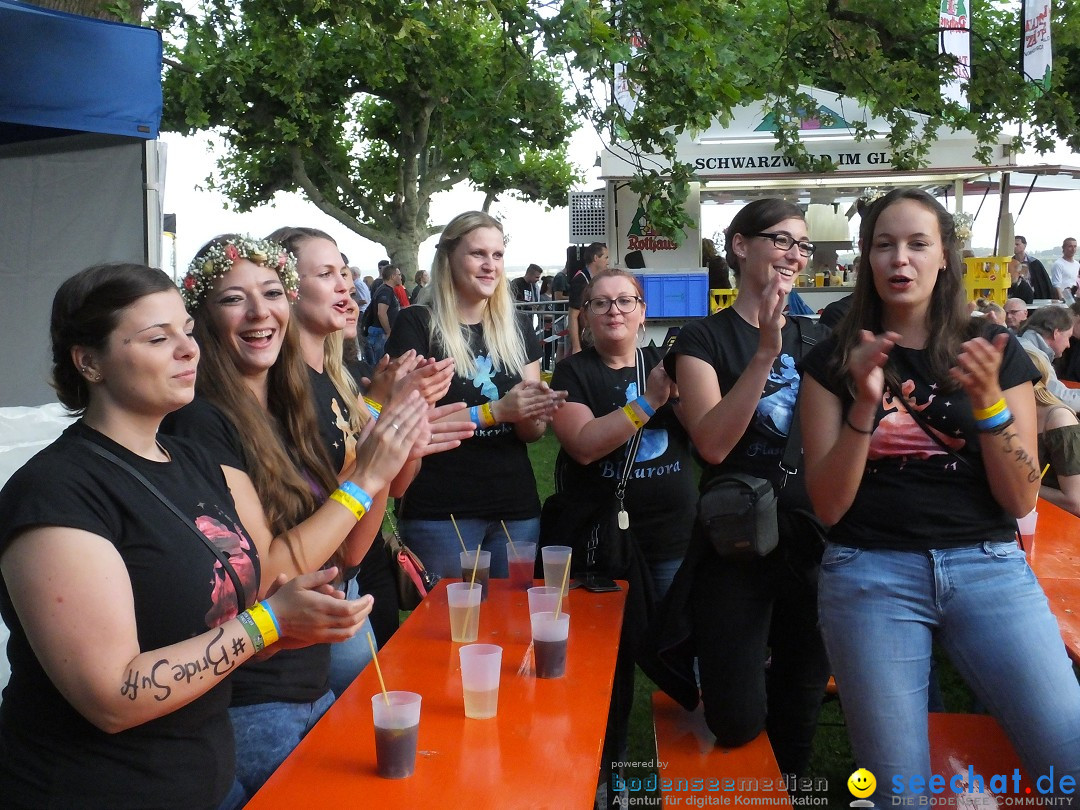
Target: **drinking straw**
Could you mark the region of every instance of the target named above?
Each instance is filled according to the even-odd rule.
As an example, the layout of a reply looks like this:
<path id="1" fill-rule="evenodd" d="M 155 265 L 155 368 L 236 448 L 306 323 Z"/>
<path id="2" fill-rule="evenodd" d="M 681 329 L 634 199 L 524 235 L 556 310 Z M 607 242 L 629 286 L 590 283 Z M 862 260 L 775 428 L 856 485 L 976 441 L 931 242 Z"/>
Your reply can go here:
<path id="1" fill-rule="evenodd" d="M 1040 480 L 1046 475 L 1050 467 L 1050 463 L 1047 463 L 1044 467 L 1040 475 Z"/>
<path id="2" fill-rule="evenodd" d="M 391 706 L 389 699 L 388 694 L 378 660 L 374 641 L 370 631 L 367 636 L 372 655 L 372 660 L 374 662 L 384 700 L 387 706 Z"/>
<path id="3" fill-rule="evenodd" d="M 563 596 L 566 592 L 570 567 L 570 559 L 568 559 L 566 565 L 558 599 L 555 608 L 554 615 L 554 619 L 558 619 L 562 602 Z"/>
<path id="4" fill-rule="evenodd" d="M 455 516 L 451 513 L 450 516 L 457 535 L 463 551 L 467 553 L 468 551 L 465 545 L 461 534 L 456 523 Z"/>
<path id="5" fill-rule="evenodd" d="M 479 558 L 479 554 L 481 553 L 482 545 L 482 541 L 476 550 L 474 564 L 470 581 L 470 585 L 474 585 L 478 568 Z"/>
<path id="6" fill-rule="evenodd" d="M 517 556 L 516 550 L 506 525 L 505 520 L 500 520 L 501 524 L 507 537 L 508 542 L 515 556 Z"/>

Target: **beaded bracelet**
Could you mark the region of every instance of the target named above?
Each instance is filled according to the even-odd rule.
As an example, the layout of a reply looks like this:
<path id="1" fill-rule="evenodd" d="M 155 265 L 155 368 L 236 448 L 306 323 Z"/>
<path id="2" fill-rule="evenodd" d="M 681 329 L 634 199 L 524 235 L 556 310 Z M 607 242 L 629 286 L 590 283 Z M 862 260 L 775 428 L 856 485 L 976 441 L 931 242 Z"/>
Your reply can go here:
<path id="1" fill-rule="evenodd" d="M 382 406 L 381 404 L 370 398 L 365 396 L 363 400 L 373 419 L 377 421 L 381 414 Z"/>
<path id="2" fill-rule="evenodd" d="M 621 409 L 635 427 L 635 429 L 641 429 L 646 422 L 640 418 L 634 410 L 631 404 L 628 403 Z"/>
<path id="3" fill-rule="evenodd" d="M 351 480 L 346 480 L 339 484 L 339 488 L 356 500 L 364 507 L 365 511 L 370 511 L 373 503 L 373 498 L 369 493 Z"/>
<path id="4" fill-rule="evenodd" d="M 264 646 L 268 646 L 276 642 L 280 636 L 276 619 L 263 601 L 254 605 L 246 611 L 250 615 L 258 629 L 262 637 Z"/>
<path id="5" fill-rule="evenodd" d="M 1007 409 L 1007 404 L 1004 398 L 1002 398 L 987 408 L 981 409 L 974 409 L 973 415 L 977 421 L 982 421 L 988 419 L 997 415 Z"/>
<path id="6" fill-rule="evenodd" d="M 652 407 L 644 396 L 640 396 L 631 402 L 637 405 L 640 409 L 647 417 L 651 417 L 655 416 L 655 409 Z"/>
<path id="7" fill-rule="evenodd" d="M 329 497 L 329 499 L 337 502 L 346 508 L 355 515 L 357 521 L 361 520 L 368 511 L 364 505 L 350 494 L 339 487 Z"/>

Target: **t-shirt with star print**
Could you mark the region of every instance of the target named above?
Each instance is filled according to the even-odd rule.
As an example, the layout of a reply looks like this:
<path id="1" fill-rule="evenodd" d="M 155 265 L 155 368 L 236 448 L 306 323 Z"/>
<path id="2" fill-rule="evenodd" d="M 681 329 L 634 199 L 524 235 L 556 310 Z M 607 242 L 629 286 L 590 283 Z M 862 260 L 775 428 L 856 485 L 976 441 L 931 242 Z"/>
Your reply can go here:
<path id="1" fill-rule="evenodd" d="M 926 351 L 894 346 L 889 359 L 900 382 L 902 402 L 886 389 L 877 411 L 865 469 L 853 503 L 829 534 L 829 540 L 854 547 L 920 551 L 936 548 L 954 548 L 982 542 L 1006 540 L 1015 536 L 1016 522 L 993 497 L 985 469 L 972 404 L 963 389 L 945 392 L 931 377 Z M 845 381 L 830 373 L 829 358 L 840 349 L 834 337 L 817 345 L 800 365 L 803 371 L 840 399 L 844 414 L 854 401 Z M 1017 340 L 1011 337 L 1006 347 L 998 378 L 1003 391 L 1040 377 Z M 917 408 L 925 422 L 952 452 L 947 452 L 921 428 L 907 408 Z M 991 324 L 983 335 L 989 340 L 1006 329 Z"/>
<path id="2" fill-rule="evenodd" d="M 488 429 L 478 428 L 473 436 L 454 449 L 424 458 L 420 471 L 399 503 L 399 513 L 402 519 L 449 520 L 451 513 L 456 517 L 517 520 L 539 517 L 540 506 L 526 444 L 519 437 L 512 424 L 500 423 Z M 482 323 L 469 326 L 469 344 L 477 359 L 477 372 L 471 380 L 455 374 L 447 393 L 438 405 L 462 401 L 471 407 L 501 398 L 521 380 L 520 376 L 493 369 L 487 352 Z M 393 358 L 413 348 L 422 356 L 443 359 L 447 356 L 440 345 L 432 343 L 429 337 L 430 310 L 422 305 L 401 310 L 385 350 Z M 527 364 L 542 357 L 543 349 L 525 314 L 517 313 L 517 325 L 525 347 Z"/>
<path id="3" fill-rule="evenodd" d="M 161 502 L 133 477 L 83 444 L 84 440 L 108 449 L 151 481 L 228 557 L 245 591 L 244 603 L 253 603 L 260 577 L 259 557 L 238 517 L 221 469 L 198 445 L 170 436 L 158 436 L 171 460 L 158 463 L 135 454 L 79 421 L 17 471 L 0 492 L 0 554 L 25 529 L 40 526 L 68 527 L 94 534 L 115 546 L 130 579 L 138 645 L 142 651 L 163 648 L 208 631 L 237 616 L 237 597 L 230 577 L 209 549 Z M 7 585 L 0 579 L 0 614 L 11 631 L 7 649 L 12 671 L 0 710 L 0 802 L 4 807 L 157 808 L 218 807 L 233 784 L 235 757 L 233 735 L 226 711 L 232 689 L 231 678 L 222 681 L 200 697 L 170 713 L 112 735 L 94 726 L 65 699 L 41 666 L 11 601 Z M 164 697 L 176 676 L 170 671 L 148 673 L 137 686 Z M 100 631 L 88 625 L 84 631 L 92 635 Z"/>

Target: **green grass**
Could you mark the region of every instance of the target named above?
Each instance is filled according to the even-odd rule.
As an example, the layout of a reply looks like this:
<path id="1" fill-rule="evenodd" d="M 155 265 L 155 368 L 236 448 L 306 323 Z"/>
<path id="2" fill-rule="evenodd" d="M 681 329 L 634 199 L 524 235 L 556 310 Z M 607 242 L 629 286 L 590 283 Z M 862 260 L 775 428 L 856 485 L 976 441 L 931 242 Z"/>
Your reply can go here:
<path id="1" fill-rule="evenodd" d="M 819 726 L 814 741 L 809 776 L 825 778 L 828 785 L 828 807 L 845 807 L 852 800 L 845 783 L 857 766 L 850 746 L 839 700 L 833 698 L 825 700 L 819 720 Z M 651 694 L 657 687 L 638 669 L 635 685 L 635 695 L 630 724 L 628 761 L 654 761 L 656 752 L 651 712 Z M 560 445 L 549 430 L 545 437 L 530 445 L 529 449 L 541 502 L 554 491 L 554 464 Z M 971 694 L 945 658 L 936 654 L 937 668 L 947 712 L 965 712 L 970 710 Z M 653 773 L 652 769 L 639 769 L 627 771 L 627 777 L 644 779 Z"/>

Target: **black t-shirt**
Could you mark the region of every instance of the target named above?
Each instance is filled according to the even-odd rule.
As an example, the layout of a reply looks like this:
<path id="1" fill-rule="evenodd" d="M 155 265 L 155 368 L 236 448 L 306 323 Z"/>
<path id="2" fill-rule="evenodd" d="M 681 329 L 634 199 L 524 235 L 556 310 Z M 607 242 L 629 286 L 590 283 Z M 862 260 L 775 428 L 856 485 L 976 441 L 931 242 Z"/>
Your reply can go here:
<path id="1" fill-rule="evenodd" d="M 330 648 L 328 644 L 316 644 L 297 649 L 282 649 L 268 659 L 261 661 L 247 661 L 232 677 L 233 688 L 232 705 L 239 706 L 273 702 L 312 702 L 323 696 L 329 687 Z M 227 416 L 213 404 L 199 396 L 193 402 L 168 417 L 162 425 L 163 432 L 183 437 L 202 446 L 216 463 L 248 473 L 239 432 Z"/>
<path id="2" fill-rule="evenodd" d="M 377 328 L 383 328 L 382 323 L 378 316 L 378 304 L 383 304 L 387 306 L 387 322 L 391 330 L 394 328 L 401 306 L 393 287 L 385 282 L 374 294 L 372 304 L 375 312 L 371 325 Z"/>
<path id="3" fill-rule="evenodd" d="M 457 517 L 480 518 L 525 519 L 537 517 L 540 510 L 535 481 L 525 442 L 520 439 L 511 424 L 500 423 L 491 428 L 481 429 L 455 449 L 426 457 L 417 476 L 398 505 L 403 519 L 448 520 L 451 513 Z M 493 369 L 484 340 L 482 324 L 470 325 L 470 345 L 477 359 L 477 373 L 471 380 L 455 374 L 447 394 L 438 404 L 464 402 L 471 407 L 500 398 L 522 380 L 520 376 Z M 433 345 L 429 338 L 430 310 L 426 307 L 411 307 L 401 313 L 398 323 L 387 344 L 387 352 L 395 357 L 412 348 L 426 357 L 445 358 L 446 354 L 440 345 Z M 527 363 L 532 363 L 542 357 L 542 347 L 530 325 L 528 316 L 519 313 L 516 322 L 526 350 Z"/>
<path id="4" fill-rule="evenodd" d="M 575 273 L 571 279 L 569 285 L 569 291 L 568 295 L 569 307 L 573 309 L 581 309 L 583 302 L 583 297 L 585 289 L 590 282 L 592 278 L 590 271 L 586 268 Z"/>
<path id="5" fill-rule="evenodd" d="M 318 372 L 308 366 L 309 378 L 312 385 L 313 401 L 321 439 L 330 456 L 332 468 L 337 476 L 350 467 L 355 459 L 356 436 L 352 433 L 349 421 L 351 413 L 350 403 L 344 402 L 326 371 Z"/>
<path id="6" fill-rule="evenodd" d="M 521 302 L 534 303 L 539 301 L 539 284 L 530 284 L 524 277 L 513 279 L 510 283 L 510 288 L 513 296 L 516 301 Z"/>
<path id="7" fill-rule="evenodd" d="M 625 502 L 635 537 L 648 561 L 678 558 L 685 554 L 696 512 L 697 492 L 689 439 L 669 404 L 665 404 L 646 424 L 628 485 Z M 558 362 L 553 375 L 552 388 L 566 390 L 568 402 L 583 403 L 598 418 L 620 409 L 639 395 L 636 368 L 613 369 L 605 364 L 593 347 Z M 560 449 L 556 464 L 556 489 L 599 502 L 613 495 L 625 463 L 626 445 L 622 445 L 603 458 L 584 467 Z M 646 374 L 661 361 L 661 351 L 655 347 L 644 348 Z"/>
<path id="8" fill-rule="evenodd" d="M 752 419 L 737 443 L 719 465 L 707 465 L 701 481 L 702 488 L 719 473 L 740 472 L 768 480 L 773 483 L 783 508 L 811 510 L 801 471 L 787 476 L 779 465 L 784 456 L 801 380 L 795 365 L 825 331 L 807 319 L 788 317 L 782 331 L 782 348 L 774 363 Z M 759 345 L 759 330 L 745 321 L 732 307 L 684 326 L 664 362 L 669 374 L 675 379 L 675 358 L 681 354 L 699 359 L 714 366 L 722 396 L 728 394 L 751 361 Z"/>
<path id="9" fill-rule="evenodd" d="M 953 452 L 949 454 L 926 434 L 904 406 L 886 390 L 877 412 L 866 465 L 854 502 L 838 523 L 830 529 L 830 540 L 856 547 L 923 551 L 933 548 L 950 548 L 1013 537 L 1017 525 L 994 498 L 987 478 L 970 400 L 963 390 L 941 394 L 931 379 L 925 351 L 895 346 L 890 354 L 906 401 L 920 409 L 921 416 Z M 829 374 L 828 360 L 839 347 L 831 337 L 813 350 L 801 366 L 806 373 L 839 398 L 845 413 L 853 401 L 844 380 Z M 1040 377 L 1016 338 L 1010 338 L 998 376 L 1003 391 Z M 1006 331 L 1002 327 L 988 326 L 987 337 Z"/>
<path id="10" fill-rule="evenodd" d="M 198 446 L 165 435 L 159 439 L 172 461 L 155 463 L 134 454 L 79 421 L 13 475 L 0 494 L 0 554 L 22 530 L 37 526 L 63 526 L 90 532 L 112 542 L 123 559 L 131 581 L 139 647 L 144 651 L 164 647 L 205 632 L 237 615 L 237 602 L 231 579 L 211 553 L 172 512 L 135 479 L 76 440 L 81 437 L 109 449 L 151 481 L 228 556 L 245 589 L 248 605 L 257 592 L 260 573 L 257 553 L 237 517 L 222 472 Z M 5 806 L 107 808 L 136 807 L 173 808 L 216 808 L 233 782 L 235 756 L 232 731 L 227 714 L 232 684 L 225 680 L 201 697 L 172 713 L 113 735 L 95 728 L 64 699 L 44 672 L 15 613 L 6 584 L 0 583 L 0 612 L 11 633 L 7 648 L 12 671 L 0 710 L 0 800 Z M 169 689 L 169 676 L 158 679 L 161 691 Z"/>

